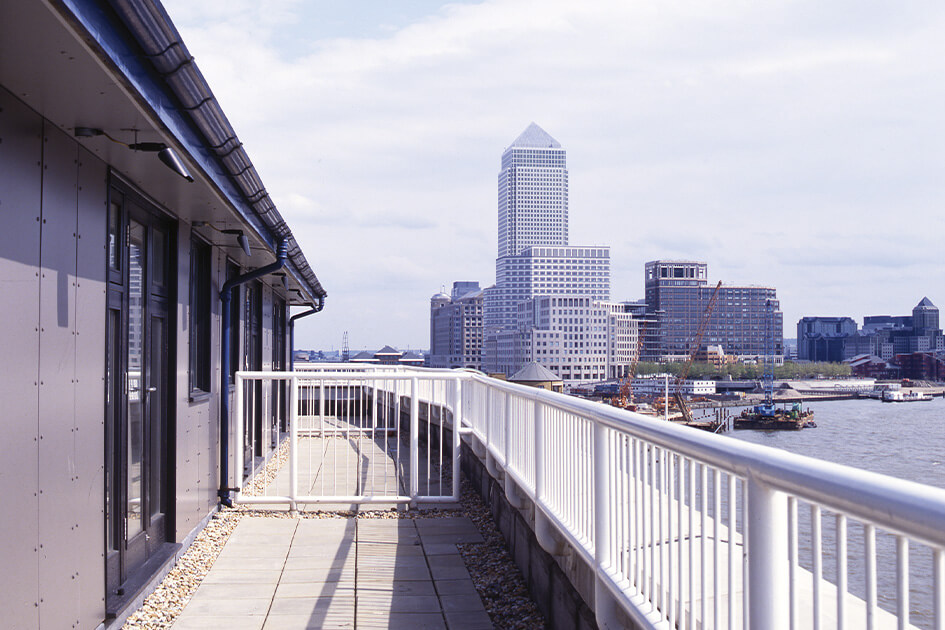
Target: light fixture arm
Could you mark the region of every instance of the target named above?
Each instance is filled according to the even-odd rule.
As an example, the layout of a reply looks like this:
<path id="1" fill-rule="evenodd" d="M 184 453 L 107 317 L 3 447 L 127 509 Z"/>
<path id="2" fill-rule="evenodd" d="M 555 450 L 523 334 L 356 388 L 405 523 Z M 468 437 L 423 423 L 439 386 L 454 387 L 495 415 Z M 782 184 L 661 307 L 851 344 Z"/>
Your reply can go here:
<path id="1" fill-rule="evenodd" d="M 156 152 L 162 163 L 183 178 L 190 182 L 195 181 L 181 160 L 172 149 L 162 142 L 142 142 L 126 143 L 113 137 L 100 128 L 82 127 L 74 127 L 74 136 L 84 138 L 102 136 L 115 143 L 126 147 L 134 151 L 151 152 Z"/>

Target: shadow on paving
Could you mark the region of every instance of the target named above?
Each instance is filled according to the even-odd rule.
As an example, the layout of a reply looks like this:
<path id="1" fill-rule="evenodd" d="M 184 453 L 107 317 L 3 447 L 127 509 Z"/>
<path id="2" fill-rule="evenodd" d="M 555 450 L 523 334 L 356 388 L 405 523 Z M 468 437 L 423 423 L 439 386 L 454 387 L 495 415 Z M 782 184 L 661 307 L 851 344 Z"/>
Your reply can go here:
<path id="1" fill-rule="evenodd" d="M 483 542 L 474 524 L 467 517 L 407 518 L 313 518 L 293 519 L 244 516 L 205 579 L 174 625 L 178 630 L 224 628 L 381 628 L 475 630 L 493 627 L 455 544 Z"/>

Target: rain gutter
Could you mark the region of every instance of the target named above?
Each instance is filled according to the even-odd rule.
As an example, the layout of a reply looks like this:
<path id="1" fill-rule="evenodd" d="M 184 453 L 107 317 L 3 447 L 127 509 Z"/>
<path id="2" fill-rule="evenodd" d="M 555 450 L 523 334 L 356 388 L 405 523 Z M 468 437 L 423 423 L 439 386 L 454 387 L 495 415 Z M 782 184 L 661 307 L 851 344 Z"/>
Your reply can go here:
<path id="1" fill-rule="evenodd" d="M 236 134 L 163 7 L 153 0 L 52 0 L 52 4 L 64 18 L 87 33 L 86 42 L 122 78 L 129 93 L 154 114 L 156 120 L 178 143 L 183 152 L 267 248 L 274 252 L 282 241 L 287 241 L 287 271 L 304 290 L 303 301 L 314 303 L 327 295 L 287 225 L 274 204 Z"/>

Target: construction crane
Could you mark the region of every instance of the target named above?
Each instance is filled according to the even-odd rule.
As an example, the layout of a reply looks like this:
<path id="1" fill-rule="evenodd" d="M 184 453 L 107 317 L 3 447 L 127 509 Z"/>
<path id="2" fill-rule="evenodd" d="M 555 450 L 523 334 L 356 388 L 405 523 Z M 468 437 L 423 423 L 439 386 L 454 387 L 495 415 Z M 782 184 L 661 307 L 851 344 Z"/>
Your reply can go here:
<path id="1" fill-rule="evenodd" d="M 644 336 L 647 320 L 643 319 L 638 329 L 638 337 L 636 351 L 628 370 L 621 383 L 618 393 L 612 404 L 625 409 L 628 408 L 635 409 L 633 406 L 633 400 L 632 383 L 643 347 Z"/>
<path id="2" fill-rule="evenodd" d="M 695 358 L 701 346 L 702 340 L 708 326 L 711 316 L 722 282 L 719 281 L 713 292 L 709 301 L 705 309 L 698 329 L 693 341 L 687 362 L 675 381 L 675 391 L 673 395 L 676 403 L 682 415 L 684 421 L 688 423 L 693 421 L 692 415 L 688 404 L 682 392 L 682 384 L 687 378 Z"/>

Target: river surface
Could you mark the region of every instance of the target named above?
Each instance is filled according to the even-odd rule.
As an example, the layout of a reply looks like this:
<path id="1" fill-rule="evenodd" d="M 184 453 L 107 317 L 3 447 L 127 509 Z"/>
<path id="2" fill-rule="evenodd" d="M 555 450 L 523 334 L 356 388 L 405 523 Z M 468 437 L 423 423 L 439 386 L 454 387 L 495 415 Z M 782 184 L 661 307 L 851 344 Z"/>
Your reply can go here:
<path id="1" fill-rule="evenodd" d="M 727 436 L 909 480 L 945 489 L 945 399 L 936 398 L 929 402 L 883 403 L 877 400 L 863 399 L 805 403 L 803 407 L 812 409 L 817 427 L 798 431 L 729 431 Z M 931 551 L 913 542 L 910 546 L 910 622 L 921 628 L 932 627 Z M 877 530 L 878 602 L 887 611 L 895 611 L 895 537 Z M 862 526 L 851 520 L 849 530 L 849 582 L 851 591 L 862 598 L 865 592 Z M 825 510 L 823 519 L 824 577 L 832 582 L 837 581 L 833 555 L 836 532 L 833 518 Z M 811 562 L 810 519 L 809 506 L 799 505 L 799 546 L 801 565 L 810 568 Z M 731 409 L 734 415 L 741 409 Z"/>
<path id="2" fill-rule="evenodd" d="M 804 403 L 804 408 L 812 409 L 817 428 L 799 431 L 730 431 L 726 435 L 739 439 L 939 487 L 945 489 L 945 398 L 935 398 L 930 402 L 883 403 L 877 400 L 863 399 Z M 741 410 L 732 409 L 733 414 Z"/>

